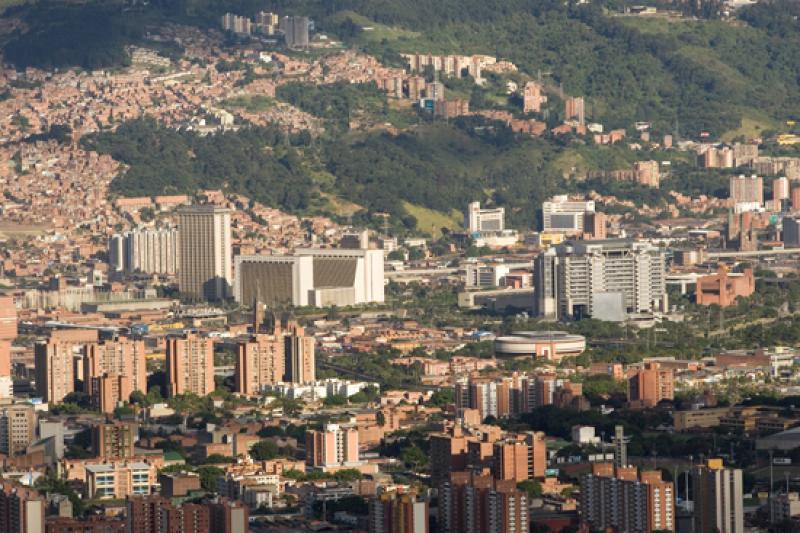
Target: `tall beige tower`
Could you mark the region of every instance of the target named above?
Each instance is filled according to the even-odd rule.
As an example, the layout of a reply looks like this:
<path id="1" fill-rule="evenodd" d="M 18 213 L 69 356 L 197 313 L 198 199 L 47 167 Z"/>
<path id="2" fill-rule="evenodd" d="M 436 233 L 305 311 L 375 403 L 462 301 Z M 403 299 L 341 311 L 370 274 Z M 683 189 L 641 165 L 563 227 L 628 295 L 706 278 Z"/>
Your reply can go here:
<path id="1" fill-rule="evenodd" d="M 178 212 L 179 232 L 179 288 L 182 293 L 199 299 L 212 301 L 225 299 L 231 296 L 232 272 L 231 211 L 220 207 L 205 205 L 187 207 Z"/>

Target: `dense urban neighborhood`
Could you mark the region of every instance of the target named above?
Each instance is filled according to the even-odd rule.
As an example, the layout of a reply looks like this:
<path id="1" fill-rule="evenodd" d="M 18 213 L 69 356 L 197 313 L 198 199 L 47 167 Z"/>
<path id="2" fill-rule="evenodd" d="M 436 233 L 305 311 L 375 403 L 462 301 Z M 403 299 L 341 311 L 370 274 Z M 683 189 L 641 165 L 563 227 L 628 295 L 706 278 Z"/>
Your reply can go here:
<path id="1" fill-rule="evenodd" d="M 342 0 L 0 1 L 0 533 L 216 533 L 334 531 L 382 533 L 727 533 L 800 531 L 800 56 L 800 4 L 789 0 L 646 0 L 640 6 L 612 0 Z"/>

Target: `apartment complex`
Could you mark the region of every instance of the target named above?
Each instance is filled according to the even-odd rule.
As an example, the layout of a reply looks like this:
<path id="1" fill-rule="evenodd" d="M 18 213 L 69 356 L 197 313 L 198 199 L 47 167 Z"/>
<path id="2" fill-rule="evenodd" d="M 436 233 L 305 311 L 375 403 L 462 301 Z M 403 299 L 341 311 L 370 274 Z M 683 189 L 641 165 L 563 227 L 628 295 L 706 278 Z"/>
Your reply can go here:
<path id="1" fill-rule="evenodd" d="M 47 341 L 40 342 L 35 345 L 35 367 L 37 394 L 46 402 L 59 404 L 67 394 L 74 392 L 74 360 L 76 355 L 80 353 L 80 347 L 73 342 L 51 339 Z"/>
<path id="2" fill-rule="evenodd" d="M 633 408 L 651 408 L 656 406 L 663 400 L 674 400 L 674 370 L 662 367 L 657 362 L 648 362 L 643 364 L 641 369 L 633 370 L 627 381 L 629 406 Z"/>
<path id="3" fill-rule="evenodd" d="M 0 399 L 13 397 L 13 382 L 11 376 L 11 344 L 17 335 L 17 315 L 15 303 L 13 297 L 9 296 L 0 295 Z"/>
<path id="4" fill-rule="evenodd" d="M 215 390 L 214 374 L 213 343 L 211 338 L 204 337 L 195 332 L 188 331 L 181 335 L 174 335 L 167 338 L 166 367 L 168 390 L 168 396 L 174 396 L 180 394 L 192 393 L 203 397 Z"/>
<path id="5" fill-rule="evenodd" d="M 178 230 L 173 228 L 165 229 L 138 229 L 120 234 L 115 234 L 109 241 L 109 263 L 113 270 L 120 272 L 140 272 L 148 274 L 175 275 L 178 271 Z"/>
<path id="6" fill-rule="evenodd" d="M 97 424 L 92 427 L 92 449 L 94 456 L 103 459 L 124 459 L 134 457 L 135 453 L 134 443 L 137 439 L 136 430 L 136 425 L 132 423 L 118 422 L 112 423 L 103 423 Z"/>
<path id="7" fill-rule="evenodd" d="M 665 249 L 645 243 L 631 240 L 605 240 L 601 241 L 570 241 L 554 246 L 543 252 L 536 258 L 534 275 L 537 315 L 549 319 L 565 319 L 589 317 L 605 320 L 623 321 L 629 314 L 650 313 L 667 309 L 667 298 L 665 276 Z"/>
<path id="8" fill-rule="evenodd" d="M 342 306 L 384 301 L 384 255 L 382 250 L 362 249 L 337 249 L 308 248 L 296 249 L 294 255 L 278 256 L 237 256 L 235 268 L 235 297 L 237 302 L 261 301 L 268 305 L 288 304 L 295 306 L 311 306 L 324 307 L 333 305 Z"/>
<path id="9" fill-rule="evenodd" d="M 542 104 L 547 102 L 547 97 L 543 95 L 543 86 L 539 83 L 535 81 L 530 81 L 525 84 L 523 92 L 523 113 L 540 112 L 541 110 Z"/>
<path id="10" fill-rule="evenodd" d="M 315 339 L 305 335 L 304 329 L 292 321 L 282 324 L 273 319 L 272 325 L 265 330 L 259 327 L 255 328 L 256 333 L 238 343 L 238 351 L 235 367 L 235 380 L 238 392 L 247 395 L 258 395 L 267 386 L 283 382 L 292 383 L 307 383 L 315 381 Z"/>
<path id="11" fill-rule="evenodd" d="M 36 428 L 36 415 L 33 405 L 23 404 L 0 407 L 0 454 L 10 456 L 25 452 L 28 446 L 35 440 Z"/>
<path id="12" fill-rule="evenodd" d="M 394 492 L 385 492 L 370 501 L 369 508 L 369 533 L 429 533 L 429 513 L 427 501 L 419 500 L 414 492 L 401 493 Z"/>
<path id="13" fill-rule="evenodd" d="M 108 463 L 98 464 L 90 464 L 85 466 L 86 480 L 89 494 L 102 499 L 123 499 L 130 496 L 136 496 L 149 495 L 151 487 L 156 481 L 156 470 L 153 466 L 140 462 L 113 461 Z"/>
<path id="14" fill-rule="evenodd" d="M 763 185 L 763 178 L 755 175 L 750 176 L 740 175 L 738 176 L 731 176 L 729 182 L 729 197 L 735 200 L 735 204 L 754 204 L 759 206 L 764 204 Z"/>
<path id="15" fill-rule="evenodd" d="M 585 475 L 581 478 L 580 503 L 580 518 L 582 526 L 594 530 L 611 530 L 621 533 L 648 533 L 658 530 L 675 531 L 675 512 L 674 487 L 672 482 L 663 481 L 660 471 L 640 471 L 634 466 L 615 466 L 609 463 L 594 463 L 590 474 Z M 701 529 L 695 531 L 712 531 L 709 529 Z"/>
<path id="16" fill-rule="evenodd" d="M 439 487 L 439 522 L 442 531 L 452 533 L 470 532 L 479 533 L 525 533 L 529 531 L 529 506 L 527 494 L 519 490 L 513 480 L 497 480 L 487 475 L 480 475 L 470 472 L 453 472 L 447 481 Z"/>
<path id="17" fill-rule="evenodd" d="M 182 293 L 200 300 L 222 300 L 231 296 L 232 270 L 231 210 L 208 205 L 181 208 L 178 212 L 179 229 L 178 248 L 178 263 L 180 267 L 178 273 L 179 288 Z"/>
<path id="18" fill-rule="evenodd" d="M 694 501 L 694 531 L 719 531 L 719 533 L 744 533 L 743 492 L 742 470 L 725 468 L 721 459 L 709 459 L 706 465 L 696 466 L 693 471 L 695 492 Z"/>
<path id="19" fill-rule="evenodd" d="M 286 46 L 292 49 L 304 49 L 309 47 L 309 33 L 310 21 L 308 17 L 302 16 L 284 16 L 280 18 L 279 28 L 284 34 Z"/>
<path id="20" fill-rule="evenodd" d="M 306 461 L 308 466 L 321 469 L 325 471 L 354 467 L 360 465 L 358 429 L 353 427 L 344 427 L 337 424 L 326 424 L 322 430 L 311 430 L 306 432 Z"/>
<path id="21" fill-rule="evenodd" d="M 119 404 L 128 400 L 133 391 L 147 392 L 147 376 L 144 341 L 119 336 L 117 339 L 88 344 L 84 347 L 83 366 L 83 376 L 84 390 L 91 398 L 93 405 L 102 412 L 111 414 Z"/>
<path id="22" fill-rule="evenodd" d="M 0 533 L 45 533 L 45 512 L 47 503 L 45 498 L 39 494 L 37 490 L 19 485 L 3 479 L 0 483 Z"/>

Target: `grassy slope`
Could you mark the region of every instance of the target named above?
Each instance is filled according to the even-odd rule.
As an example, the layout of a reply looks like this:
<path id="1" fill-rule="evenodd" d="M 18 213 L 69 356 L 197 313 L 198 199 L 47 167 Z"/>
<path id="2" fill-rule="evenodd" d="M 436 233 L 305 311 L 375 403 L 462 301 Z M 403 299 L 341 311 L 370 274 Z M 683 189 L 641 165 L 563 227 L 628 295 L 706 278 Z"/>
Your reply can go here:
<path id="1" fill-rule="evenodd" d="M 454 209 L 448 214 L 409 203 L 404 201 L 402 204 L 406 212 L 417 219 L 417 230 L 428 234 L 437 239 L 441 234 L 440 228 L 446 227 L 451 230 L 459 230 L 462 226 L 462 221 L 463 215 Z"/>

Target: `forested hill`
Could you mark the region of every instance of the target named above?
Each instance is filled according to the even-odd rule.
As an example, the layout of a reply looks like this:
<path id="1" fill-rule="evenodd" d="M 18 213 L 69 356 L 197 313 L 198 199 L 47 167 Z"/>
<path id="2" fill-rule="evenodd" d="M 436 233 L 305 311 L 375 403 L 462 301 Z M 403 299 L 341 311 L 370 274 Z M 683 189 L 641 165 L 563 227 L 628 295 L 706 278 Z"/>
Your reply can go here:
<path id="1" fill-rule="evenodd" d="M 312 15 L 319 29 L 337 35 L 380 56 L 390 57 L 393 52 L 408 51 L 439 53 L 485 53 L 508 59 L 530 74 L 545 73 L 553 84 L 562 84 L 567 93 L 588 96 L 591 116 L 611 127 L 625 127 L 635 120 L 651 120 L 659 130 L 673 129 L 677 121 L 682 134 L 695 137 L 700 130 L 719 134 L 739 128 L 742 119 L 770 128 L 787 119 L 800 119 L 800 21 L 800 2 L 786 0 L 761 2 L 744 10 L 734 20 L 687 18 L 673 19 L 619 16 L 621 4 L 593 2 L 589 5 L 573 5 L 555 0 L 236 0 L 225 4 L 246 13 L 265 8 L 282 13 L 300 13 Z M 701 1 L 702 11 L 712 15 L 720 4 Z M 372 21 L 386 27 L 365 33 L 361 28 Z"/>
<path id="2" fill-rule="evenodd" d="M 21 67 L 27 65 L 62 67 L 73 63 L 92 68 L 125 62 L 124 44 L 141 38 L 143 26 L 167 19 L 201 25 L 217 25 L 218 15 L 229 10 L 249 16 L 260 10 L 311 15 L 320 31 L 328 32 L 390 60 L 402 51 L 442 53 L 487 53 L 513 61 L 529 74 L 543 73 L 546 80 L 563 87 L 567 93 L 588 96 L 590 117 L 611 127 L 628 126 L 634 120 L 650 120 L 659 130 L 673 129 L 677 121 L 683 134 L 694 137 L 700 130 L 719 134 L 739 128 L 742 119 L 770 128 L 787 119 L 800 119 L 800 21 L 800 3 L 791 0 L 765 1 L 744 10 L 734 20 L 670 19 L 620 16 L 615 0 L 574 6 L 556 0 L 154 0 L 133 10 L 116 2 L 73 3 L 43 2 L 8 11 L 24 19 L 31 31 L 12 36 L 5 45 L 6 58 Z M 701 2 L 702 11 L 713 14 L 719 3 Z M 369 24 L 375 31 L 362 30 Z"/>

